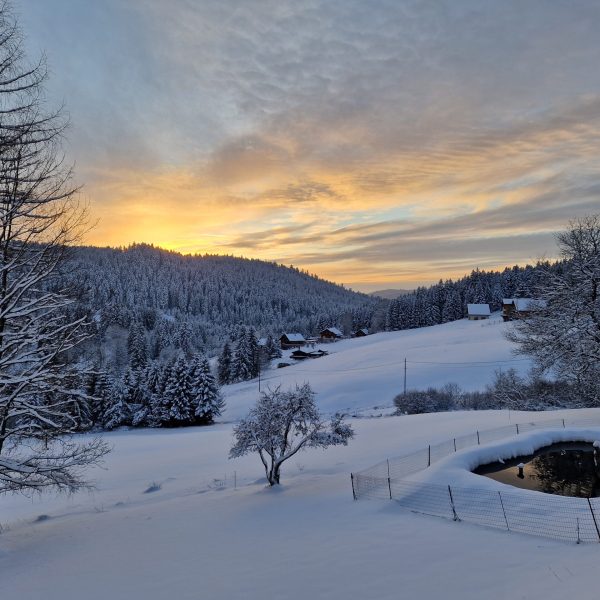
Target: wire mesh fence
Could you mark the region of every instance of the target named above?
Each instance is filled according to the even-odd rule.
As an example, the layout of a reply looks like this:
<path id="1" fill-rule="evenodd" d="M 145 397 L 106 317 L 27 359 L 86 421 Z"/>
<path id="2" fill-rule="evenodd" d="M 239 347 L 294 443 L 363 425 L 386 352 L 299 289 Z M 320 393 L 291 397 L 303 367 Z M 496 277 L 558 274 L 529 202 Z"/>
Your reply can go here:
<path id="1" fill-rule="evenodd" d="M 401 506 L 415 512 L 502 529 L 575 542 L 600 542 L 600 498 L 577 498 L 527 491 L 517 492 L 455 487 L 448 485 L 424 483 L 405 480 L 407 476 L 425 469 L 435 462 L 463 449 L 540 429 L 575 427 L 600 427 L 600 417 L 581 419 L 554 419 L 510 425 L 488 430 L 478 431 L 436 444 L 404 456 L 388 459 L 360 472 L 351 474 L 353 498 L 374 498 L 394 500 Z"/>

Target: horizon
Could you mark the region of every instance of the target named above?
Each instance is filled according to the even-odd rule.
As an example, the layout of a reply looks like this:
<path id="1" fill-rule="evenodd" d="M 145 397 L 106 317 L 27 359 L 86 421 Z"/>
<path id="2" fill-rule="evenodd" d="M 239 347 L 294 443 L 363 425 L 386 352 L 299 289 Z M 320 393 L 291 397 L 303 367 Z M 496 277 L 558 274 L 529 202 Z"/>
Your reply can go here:
<path id="1" fill-rule="evenodd" d="M 174 1 L 75 3 L 65 0 L 12 0 L 32 62 L 44 51 L 50 68 L 47 90 L 50 105 L 65 103 L 71 117 L 67 151 L 97 224 L 83 242 L 95 246 L 126 246 L 138 240 L 185 253 L 235 254 L 294 266 L 359 291 L 414 287 L 447 278 L 455 279 L 476 268 L 491 270 L 558 257 L 553 235 L 574 218 L 597 212 L 600 169 L 594 154 L 600 140 L 599 5 L 593 2 L 509 2 L 376 3 L 315 1 L 302 6 L 289 2 L 231 3 Z"/>

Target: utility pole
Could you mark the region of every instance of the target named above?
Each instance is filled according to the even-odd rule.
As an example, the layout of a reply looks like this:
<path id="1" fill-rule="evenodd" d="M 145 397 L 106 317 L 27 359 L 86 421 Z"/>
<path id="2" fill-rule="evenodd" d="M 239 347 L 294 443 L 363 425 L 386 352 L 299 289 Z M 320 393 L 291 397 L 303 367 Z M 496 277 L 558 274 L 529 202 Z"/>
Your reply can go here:
<path id="1" fill-rule="evenodd" d="M 404 395 L 406 395 L 407 387 L 407 360 L 405 356 L 404 363 Z"/>

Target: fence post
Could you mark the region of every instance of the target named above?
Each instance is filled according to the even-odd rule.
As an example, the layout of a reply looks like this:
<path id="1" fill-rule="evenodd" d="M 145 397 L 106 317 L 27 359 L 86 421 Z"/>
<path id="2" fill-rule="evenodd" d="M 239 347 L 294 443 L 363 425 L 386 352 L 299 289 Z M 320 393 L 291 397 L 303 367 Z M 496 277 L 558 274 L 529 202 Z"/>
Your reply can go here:
<path id="1" fill-rule="evenodd" d="M 387 478 L 388 483 L 389 493 L 390 501 L 392 498 L 391 481 L 390 477 Z"/>
<path id="2" fill-rule="evenodd" d="M 460 520 L 455 509 L 455 507 L 452 493 L 450 485 L 448 485 L 449 496 L 450 498 L 450 502 L 453 514 L 453 520 L 456 521 L 460 521 Z"/>
<path id="3" fill-rule="evenodd" d="M 591 512 L 595 527 L 598 536 L 598 540 L 600 543 L 600 529 L 599 529 L 595 514 L 592 506 L 590 498 L 588 497 L 587 499 L 589 507 Z"/>
<path id="4" fill-rule="evenodd" d="M 389 459 L 386 459 L 387 463 L 387 472 L 388 480 L 390 477 L 390 468 Z"/>
<path id="5" fill-rule="evenodd" d="M 428 445 L 428 468 L 431 464 L 431 445 Z"/>
<path id="6" fill-rule="evenodd" d="M 577 528 L 576 526 L 577 538 L 576 543 L 579 544 L 580 544 L 580 532 L 579 517 L 577 517 Z"/>
<path id="7" fill-rule="evenodd" d="M 516 424 L 516 432 L 518 436 L 519 433 L 519 426 L 520 425 Z"/>
<path id="8" fill-rule="evenodd" d="M 354 477 L 352 472 L 351 475 L 351 479 L 353 498 L 355 500 L 357 500 L 357 498 L 354 485 Z"/>
<path id="9" fill-rule="evenodd" d="M 563 417 L 562 422 L 563 428 L 565 428 L 565 421 Z"/>
<path id="10" fill-rule="evenodd" d="M 480 444 L 480 440 L 479 431 L 477 431 L 477 442 L 479 446 Z"/>
<path id="11" fill-rule="evenodd" d="M 508 531 L 511 531 L 510 530 L 505 509 L 504 506 L 502 498 L 501 493 L 502 492 L 498 491 L 499 498 L 505 521 L 507 528 Z"/>
<path id="12" fill-rule="evenodd" d="M 456 446 L 456 438 L 453 439 L 454 445 L 454 449 L 455 453 L 457 451 Z"/>

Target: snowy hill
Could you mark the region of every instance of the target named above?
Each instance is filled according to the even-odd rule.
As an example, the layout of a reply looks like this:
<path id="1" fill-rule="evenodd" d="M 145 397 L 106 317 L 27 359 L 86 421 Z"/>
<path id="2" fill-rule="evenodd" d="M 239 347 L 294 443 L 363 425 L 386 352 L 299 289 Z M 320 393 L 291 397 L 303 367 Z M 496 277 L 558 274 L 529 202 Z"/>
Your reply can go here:
<path id="1" fill-rule="evenodd" d="M 140 600 L 223 598 L 230 600 L 327 598 L 331 600 L 393 599 L 500 600 L 516 598 L 559 600 L 566 598 L 596 599 L 599 544 L 576 545 L 413 514 L 388 501 L 352 501 L 349 472 L 368 466 L 388 456 L 401 455 L 453 436 L 508 424 L 508 411 L 473 411 L 372 419 L 351 419 L 357 437 L 346 447 L 335 447 L 326 452 L 316 449 L 299 455 L 283 470 L 283 485 L 277 490 L 265 488 L 262 468 L 256 455 L 228 462 L 227 454 L 231 441 L 231 425 L 173 430 L 118 431 L 105 436 L 114 447 L 104 470 L 96 470 L 98 489 L 92 494 L 26 499 L 19 496 L 0 496 L 0 511 L 5 529 L 0 537 L 0 565 L 3 598 L 35 600 L 115 599 Z M 545 414 L 512 413 L 513 423 L 544 419 Z M 596 413 L 591 411 L 553 411 L 553 416 Z M 153 481 L 162 485 L 154 493 L 143 493 Z"/>
<path id="2" fill-rule="evenodd" d="M 465 390 L 481 389 L 490 382 L 496 369 L 512 367 L 523 373 L 529 366 L 529 361 L 517 358 L 512 354 L 513 346 L 503 335 L 510 323 L 504 323 L 497 313 L 490 320 L 482 321 L 461 320 L 441 325 L 409 330 L 379 333 L 361 338 L 350 339 L 316 346 L 328 351 L 330 355 L 316 359 L 308 359 L 288 367 L 266 371 L 261 380 L 261 388 L 281 386 L 285 388 L 308 381 L 317 393 L 317 401 L 323 411 L 331 413 L 336 411 L 355 412 L 376 407 L 383 408 L 392 406 L 394 397 L 403 390 L 404 360 L 407 359 L 407 388 L 422 389 L 430 386 L 439 387 L 449 382 L 457 383 Z M 258 395 L 258 379 L 224 387 L 226 402 L 225 420 L 234 420 L 243 416 Z"/>

